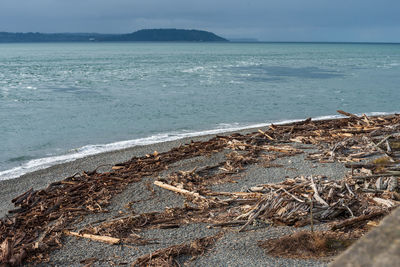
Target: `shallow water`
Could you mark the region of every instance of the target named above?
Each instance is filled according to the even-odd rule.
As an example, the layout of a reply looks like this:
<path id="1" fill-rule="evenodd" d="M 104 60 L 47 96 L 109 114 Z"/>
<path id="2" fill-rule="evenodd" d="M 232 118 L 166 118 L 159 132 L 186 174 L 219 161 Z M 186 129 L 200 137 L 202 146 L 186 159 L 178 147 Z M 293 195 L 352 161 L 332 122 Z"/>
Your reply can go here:
<path id="1" fill-rule="evenodd" d="M 0 179 L 15 177 L 27 172 L 87 155 L 130 146 L 171 140 L 182 137 L 218 132 L 278 121 L 332 115 L 339 109 L 357 113 L 384 112 L 395 112 L 400 110 L 400 44 L 296 44 L 262 43 L 258 44 L 186 43 L 76 43 L 50 44 L 0 44 L 0 175 Z"/>

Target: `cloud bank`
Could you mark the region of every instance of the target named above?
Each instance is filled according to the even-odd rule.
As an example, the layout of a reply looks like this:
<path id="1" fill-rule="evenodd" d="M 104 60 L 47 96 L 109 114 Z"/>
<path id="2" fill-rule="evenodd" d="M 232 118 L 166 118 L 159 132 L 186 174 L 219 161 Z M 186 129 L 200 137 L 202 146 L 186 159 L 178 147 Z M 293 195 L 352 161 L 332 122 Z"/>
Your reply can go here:
<path id="1" fill-rule="evenodd" d="M 145 28 L 175 28 L 208 30 L 228 38 L 257 38 L 264 41 L 337 41 L 382 42 L 400 42 L 400 17 L 397 13 L 400 9 L 400 0 L 355 0 L 351 1 L 339 0 L 334 1 L 322 0 L 254 0 L 250 1 L 228 0 L 205 0 L 201 1 L 177 0 L 149 0 L 145 1 L 127 0 L 1 0 L 0 7 L 0 31 L 21 32 L 89 32 L 112 33 L 126 33 Z"/>

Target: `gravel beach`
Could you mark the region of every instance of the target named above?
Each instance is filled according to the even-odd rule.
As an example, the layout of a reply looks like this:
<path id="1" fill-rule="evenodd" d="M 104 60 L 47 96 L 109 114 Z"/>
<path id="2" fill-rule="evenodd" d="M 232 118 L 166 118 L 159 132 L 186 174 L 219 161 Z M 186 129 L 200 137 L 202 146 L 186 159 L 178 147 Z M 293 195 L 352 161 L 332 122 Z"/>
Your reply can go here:
<path id="1" fill-rule="evenodd" d="M 52 252 L 48 263 L 37 264 L 37 266 L 81 266 L 84 259 L 95 258 L 93 266 L 108 266 L 122 264 L 131 264 L 136 258 L 161 248 L 183 243 L 199 238 L 214 235 L 221 231 L 225 232 L 223 237 L 218 240 L 213 248 L 193 261 L 185 261 L 192 266 L 326 266 L 328 261 L 276 258 L 269 256 L 257 245 L 257 241 L 273 238 L 304 229 L 284 226 L 274 227 L 264 224 L 250 226 L 250 231 L 238 232 L 234 228 L 222 229 L 215 228 L 209 229 L 206 224 L 194 223 L 171 229 L 152 229 L 144 231 L 140 234 L 145 238 L 158 240 L 156 244 L 137 246 L 109 245 L 81 238 L 71 237 L 63 237 L 63 248 Z M 19 178 L 0 182 L 0 216 L 3 217 L 7 211 L 14 208 L 10 200 L 31 188 L 36 189 L 44 188 L 50 183 L 83 171 L 91 171 L 102 165 L 99 171 L 108 171 L 114 164 L 127 161 L 135 156 L 142 156 L 156 151 L 161 152 L 167 151 L 174 147 L 194 141 L 207 140 L 214 136 L 204 136 L 131 148 L 92 156 L 27 174 Z M 347 171 L 342 163 L 330 163 L 318 164 L 305 160 L 307 152 L 313 151 L 314 147 L 301 145 L 305 153 L 293 156 L 280 158 L 273 162 L 284 166 L 266 168 L 257 164 L 249 165 L 238 180 L 234 183 L 224 183 L 212 186 L 212 190 L 231 192 L 244 191 L 248 188 L 257 184 L 274 183 L 282 181 L 286 178 L 292 178 L 302 175 L 323 175 L 332 179 L 341 179 Z M 102 219 L 117 217 L 120 213 L 133 212 L 126 209 L 126 204 L 136 202 L 132 207 L 136 214 L 154 211 L 162 211 L 168 207 L 182 207 L 184 203 L 184 198 L 176 193 L 160 188 L 152 184 L 155 177 L 146 177 L 139 182 L 130 184 L 123 192 L 115 196 L 108 207 L 109 213 L 90 214 L 86 216 L 77 224 L 72 227 L 76 230 Z M 180 170 L 187 171 L 196 167 L 209 166 L 224 160 L 224 153 L 216 153 L 209 157 L 196 157 L 180 161 L 171 165 L 168 170 L 158 174 L 161 178 L 174 171 Z M 156 197 L 150 198 L 151 191 L 145 187 L 150 183 Z M 255 131 L 258 129 L 249 129 L 238 132 L 243 134 Z"/>
<path id="2" fill-rule="evenodd" d="M 138 146 L 121 150 L 103 153 L 86 157 L 70 162 L 57 165 L 30 173 L 28 173 L 18 178 L 8 180 L 0 181 L 0 217 L 3 217 L 13 206 L 11 202 L 11 199 L 25 192 L 30 188 L 37 189 L 43 188 L 52 182 L 61 180 L 78 172 L 87 171 L 92 171 L 98 167 L 104 165 L 104 167 L 99 170 L 107 170 L 115 164 L 126 161 L 136 156 L 142 156 L 155 151 L 164 152 L 169 150 L 174 147 L 190 142 L 192 140 L 206 140 L 213 136 L 203 136 L 201 137 L 187 138 L 174 141 L 159 143 L 143 146 Z"/>

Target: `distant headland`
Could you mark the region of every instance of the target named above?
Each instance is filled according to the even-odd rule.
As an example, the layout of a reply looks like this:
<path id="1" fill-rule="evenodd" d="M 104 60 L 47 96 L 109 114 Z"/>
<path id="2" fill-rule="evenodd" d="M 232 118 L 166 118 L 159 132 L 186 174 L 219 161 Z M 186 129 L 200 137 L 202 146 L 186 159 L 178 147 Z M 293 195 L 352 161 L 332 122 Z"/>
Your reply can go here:
<path id="1" fill-rule="evenodd" d="M 132 33 L 124 34 L 109 34 L 87 33 L 22 33 L 0 32 L 0 43 L 29 42 L 228 42 L 228 40 L 217 35 L 211 32 L 196 30 L 170 29 L 144 29 Z"/>

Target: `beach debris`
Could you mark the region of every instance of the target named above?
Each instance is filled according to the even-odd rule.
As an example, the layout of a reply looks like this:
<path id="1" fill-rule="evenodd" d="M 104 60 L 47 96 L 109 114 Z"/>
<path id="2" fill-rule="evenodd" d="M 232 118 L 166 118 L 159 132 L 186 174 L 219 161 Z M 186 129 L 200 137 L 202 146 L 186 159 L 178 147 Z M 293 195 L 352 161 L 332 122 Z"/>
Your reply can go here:
<path id="1" fill-rule="evenodd" d="M 341 230 L 345 230 L 357 228 L 360 228 L 371 222 L 370 220 L 374 219 L 378 217 L 379 218 L 383 217 L 386 213 L 384 210 L 379 210 L 366 215 L 364 214 L 357 217 L 351 218 L 334 224 L 331 228 L 332 231 Z"/>
<path id="2" fill-rule="evenodd" d="M 221 232 L 213 236 L 205 237 L 197 239 L 191 242 L 178 245 L 171 246 L 167 248 L 157 250 L 149 254 L 140 257 L 131 265 L 132 267 L 163 266 L 182 266 L 177 260 L 178 256 L 191 256 L 190 261 L 195 260 L 198 256 L 202 255 L 214 245 L 216 241 L 222 237 L 223 233 Z"/>
<path id="3" fill-rule="evenodd" d="M 11 201 L 19 208 L 9 211 L 12 216 L 6 216 L 0 220 L 0 244 L 6 244 L 7 251 L 1 249 L 0 263 L 14 266 L 28 258 L 32 261 L 41 261 L 46 259 L 49 252 L 62 246 L 62 238 L 64 229 L 83 215 L 91 213 L 107 212 L 106 207 L 113 196 L 121 192 L 128 184 L 141 181 L 143 177 L 154 175 L 165 169 L 168 165 L 183 159 L 214 153 L 223 149 L 226 143 L 225 139 L 215 138 L 205 142 L 195 142 L 175 148 L 167 152 L 143 157 L 136 157 L 129 161 L 117 165 L 125 167 L 101 173 L 93 172 L 86 172 L 78 173 L 61 181 L 51 183 L 47 188 L 35 191 L 31 189 Z"/>
<path id="4" fill-rule="evenodd" d="M 179 188 L 176 187 L 159 181 L 155 181 L 154 184 L 162 188 L 176 192 L 186 195 L 192 196 L 193 197 L 203 199 L 207 199 L 203 196 L 202 196 L 198 193 L 192 192 L 185 189 Z"/>
<path id="5" fill-rule="evenodd" d="M 310 223 L 310 215 L 312 211 L 312 215 L 312 220 L 320 222 L 328 222 L 340 219 L 352 218 L 363 215 L 367 218 L 379 215 L 388 214 L 392 208 L 399 206 L 400 202 L 393 199 L 391 193 L 380 190 L 373 192 L 366 191 L 353 179 L 329 180 L 325 177 L 302 176 L 292 179 L 287 179 L 283 182 L 277 184 L 265 185 L 257 185 L 258 188 L 263 187 L 262 191 L 268 191 L 260 197 L 258 202 L 247 211 L 236 218 L 242 220 L 247 218 L 247 223 L 241 227 L 239 231 L 242 231 L 256 219 L 272 221 L 279 224 L 302 226 Z M 312 201 L 312 210 L 311 209 L 310 201 Z"/>
<path id="6" fill-rule="evenodd" d="M 94 263 L 100 260 L 94 257 L 90 257 L 92 258 L 89 258 L 82 260 L 79 262 L 81 264 L 85 266 L 83 267 L 88 267 L 93 266 Z"/>
<path id="7" fill-rule="evenodd" d="M 113 245 L 119 244 L 122 241 L 118 238 L 115 238 L 107 236 L 94 235 L 90 234 L 81 234 L 79 233 L 66 230 L 65 229 L 64 234 L 72 236 L 80 237 L 93 240 L 95 241 L 107 243 Z"/>
<path id="8" fill-rule="evenodd" d="M 339 221 L 381 212 L 386 214 L 399 205 L 400 198 L 399 189 L 400 166 L 398 159 L 400 152 L 400 115 L 374 116 L 361 116 L 339 111 L 348 118 L 316 121 L 310 119 L 285 125 L 271 125 L 266 129 L 246 134 L 235 133 L 228 136 L 217 136 L 206 141 L 198 141 L 176 147 L 166 152 L 156 152 L 112 166 L 101 165 L 102 172 L 95 171 L 77 173 L 63 180 L 51 183 L 47 188 L 37 190 L 31 189 L 12 200 L 15 206 L 6 217 L 0 219 L 0 263 L 15 266 L 27 261 L 47 261 L 49 252 L 62 246 L 64 236 L 78 219 L 90 213 L 105 213 L 112 198 L 124 190 L 129 184 L 140 182 L 145 177 L 152 177 L 157 181 L 153 184 L 183 195 L 187 204 L 183 207 L 166 209 L 164 212 L 133 214 L 126 217 L 107 220 L 99 225 L 87 227 L 76 233 L 102 236 L 119 239 L 123 243 L 143 244 L 151 241 L 142 239 L 133 229 L 165 228 L 178 227 L 184 223 L 202 222 L 214 227 L 231 227 L 239 226 L 242 231 L 256 220 L 270 221 L 277 224 L 301 226 L 311 223 L 311 210 L 313 223 Z M 218 183 L 235 182 L 249 165 L 256 164 L 267 168 L 281 166 L 272 162 L 283 157 L 290 157 L 305 152 L 305 158 L 315 163 L 344 162 L 352 171 L 340 181 L 331 180 L 323 176 L 310 176 L 290 178 L 277 184 L 249 185 L 245 192 L 214 192 L 209 187 Z M 170 172 L 167 177 L 161 179 L 158 175 L 176 162 L 201 156 L 207 157 L 217 153 L 224 153 L 225 160 L 214 165 L 191 170 Z M 317 149 L 310 152 L 310 148 Z"/>
<path id="9" fill-rule="evenodd" d="M 327 231 L 319 231 L 315 232 L 307 231 L 303 231 L 273 239 L 258 242 L 258 245 L 262 248 L 266 250 L 266 253 L 276 257 L 297 258 L 305 259 L 314 258 L 321 258 L 334 256 L 343 251 L 353 243 L 361 236 L 359 233 L 350 233 Z"/>

